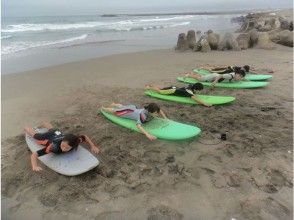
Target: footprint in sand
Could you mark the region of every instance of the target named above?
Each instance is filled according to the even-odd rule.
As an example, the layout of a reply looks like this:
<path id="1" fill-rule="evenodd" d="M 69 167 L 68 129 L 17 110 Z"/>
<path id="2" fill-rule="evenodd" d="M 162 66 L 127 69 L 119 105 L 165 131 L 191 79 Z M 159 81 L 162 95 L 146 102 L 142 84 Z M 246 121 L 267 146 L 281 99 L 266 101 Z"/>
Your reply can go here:
<path id="1" fill-rule="evenodd" d="M 96 216 L 95 219 L 96 220 L 107 220 L 122 219 L 122 212 L 118 211 L 112 211 L 110 212 L 103 212 Z"/>
<path id="2" fill-rule="evenodd" d="M 285 176 L 278 170 L 271 170 L 271 172 L 269 173 L 271 185 L 272 183 L 273 185 L 281 187 L 284 186 L 292 187 L 293 185 L 293 183 L 292 182 L 287 180 Z"/>
<path id="3" fill-rule="evenodd" d="M 179 220 L 183 219 L 183 215 L 175 210 L 167 206 L 161 205 L 150 209 L 147 211 L 148 215 L 148 220 Z"/>
<path id="4" fill-rule="evenodd" d="M 56 198 L 56 195 L 45 193 L 43 194 L 38 198 L 41 203 L 45 206 L 48 207 L 52 207 L 56 206 L 57 202 L 58 202 Z"/>

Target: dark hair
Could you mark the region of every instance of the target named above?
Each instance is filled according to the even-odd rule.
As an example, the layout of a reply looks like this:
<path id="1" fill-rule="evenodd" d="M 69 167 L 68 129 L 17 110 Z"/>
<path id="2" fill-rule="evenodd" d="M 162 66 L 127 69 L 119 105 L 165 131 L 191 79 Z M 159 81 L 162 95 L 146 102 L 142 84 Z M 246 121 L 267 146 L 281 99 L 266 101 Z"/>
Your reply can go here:
<path id="1" fill-rule="evenodd" d="M 250 66 L 248 65 L 244 65 L 243 67 L 245 71 L 245 72 L 249 72 L 250 68 Z"/>
<path id="2" fill-rule="evenodd" d="M 150 103 L 147 105 L 143 107 L 147 110 L 147 111 L 151 113 L 155 113 L 155 112 L 159 113 L 160 109 L 160 107 L 155 103 Z"/>
<path id="3" fill-rule="evenodd" d="M 64 142 L 65 140 L 68 144 L 69 145 L 73 148 L 71 149 L 77 149 L 77 148 L 80 143 L 80 137 L 77 136 L 72 134 L 66 134 L 63 139 Z"/>
<path id="4" fill-rule="evenodd" d="M 233 69 L 235 73 L 239 73 L 241 69 L 241 67 L 235 66 L 237 67 L 233 67 L 235 68 Z"/>
<path id="5" fill-rule="evenodd" d="M 246 74 L 244 70 L 241 70 L 235 73 L 238 74 L 242 76 L 243 77 L 245 77 Z"/>
<path id="6" fill-rule="evenodd" d="M 201 83 L 196 83 L 191 85 L 189 85 L 188 88 L 189 89 L 193 90 L 191 91 L 199 90 L 203 90 L 203 84 Z"/>

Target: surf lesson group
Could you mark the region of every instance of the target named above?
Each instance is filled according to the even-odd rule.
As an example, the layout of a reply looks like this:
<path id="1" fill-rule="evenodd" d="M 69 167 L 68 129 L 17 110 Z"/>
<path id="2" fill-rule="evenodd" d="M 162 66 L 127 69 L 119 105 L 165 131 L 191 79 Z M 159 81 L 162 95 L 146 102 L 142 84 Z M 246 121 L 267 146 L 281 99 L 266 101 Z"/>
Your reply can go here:
<path id="1" fill-rule="evenodd" d="M 176 79 L 189 85 L 183 87 L 169 86 L 162 87 L 154 85 L 145 85 L 145 94 L 151 97 L 163 100 L 186 104 L 201 105 L 208 107 L 215 105 L 221 105 L 233 103 L 236 97 L 228 96 L 217 96 L 201 95 L 197 92 L 203 90 L 204 86 L 209 87 L 213 90 L 215 88 L 242 89 L 250 89 L 266 87 L 270 82 L 265 81 L 271 79 L 272 75 L 259 73 L 248 65 L 241 66 L 208 66 L 195 69 L 191 72 L 182 74 Z M 38 159 L 50 168 L 58 173 L 69 176 L 75 176 L 86 172 L 99 165 L 99 160 L 79 144 L 84 144 L 88 145 L 92 153 L 99 154 L 100 150 L 98 146 L 85 134 L 66 134 L 61 131 L 48 122 L 43 122 L 40 127 L 25 126 L 24 130 L 28 147 L 32 151 L 31 158 L 32 171 L 41 171 L 42 167 L 38 163 Z M 118 103 L 112 103 L 108 106 L 101 107 L 100 111 L 105 117 L 114 123 L 126 128 L 142 133 L 151 141 L 158 139 L 171 140 L 184 140 L 198 136 L 201 132 L 200 128 L 194 126 L 173 121 L 167 118 L 166 114 L 157 103 L 148 103 L 141 107 L 138 107 L 132 104 L 125 105 Z"/>

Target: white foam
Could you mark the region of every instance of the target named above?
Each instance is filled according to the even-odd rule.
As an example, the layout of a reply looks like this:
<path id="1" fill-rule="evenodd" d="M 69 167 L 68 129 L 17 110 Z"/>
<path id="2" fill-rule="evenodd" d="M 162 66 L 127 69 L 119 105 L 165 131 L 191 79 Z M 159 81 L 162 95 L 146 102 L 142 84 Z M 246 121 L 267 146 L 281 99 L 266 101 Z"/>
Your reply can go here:
<path id="1" fill-rule="evenodd" d="M 75 29 L 87 29 L 106 30 L 112 29 L 114 30 L 129 31 L 133 28 L 137 28 L 141 27 L 142 29 L 147 26 L 166 25 L 170 25 L 177 21 L 186 20 L 190 20 L 196 18 L 200 18 L 199 16 L 191 15 L 184 15 L 186 16 L 165 17 L 163 18 L 157 17 L 150 19 L 139 19 L 116 21 L 93 22 L 71 23 L 43 23 L 39 24 L 29 23 L 15 24 L 9 25 L 3 29 L 2 28 L 2 33 L 8 33 L 35 32 L 58 31 L 63 31 Z"/>
<path id="2" fill-rule="evenodd" d="M 141 22 L 152 22 L 163 21 L 178 20 L 184 20 L 194 18 L 197 16 L 195 15 L 187 15 L 183 16 L 177 16 L 173 17 L 161 18 L 157 17 L 150 19 L 141 19 L 137 21 Z"/>
<path id="3" fill-rule="evenodd" d="M 75 41 L 82 40 L 87 38 L 88 34 L 86 34 L 76 37 L 69 38 L 61 40 L 53 41 L 42 41 L 38 42 L 20 41 L 11 43 L 11 45 L 7 46 L 3 46 L 2 44 L 2 54 L 9 54 L 25 50 L 39 47 L 50 46 L 65 43 L 69 43 Z"/>
<path id="4" fill-rule="evenodd" d="M 8 39 L 13 37 L 11 35 L 7 35 L 5 36 L 1 36 L 1 39 Z"/>
<path id="5" fill-rule="evenodd" d="M 181 23 L 176 23 L 169 26 L 171 27 L 184 26 L 188 25 L 192 22 L 183 22 Z"/>
<path id="6" fill-rule="evenodd" d="M 5 33 L 23 32 L 27 32 L 46 31 L 52 31 L 65 30 L 76 29 L 93 28 L 98 26 L 105 25 L 105 23 L 99 22 L 84 22 L 86 23 L 66 24 L 52 24 L 48 23 L 38 24 L 30 24 L 32 23 L 23 24 L 9 25 L 8 28 L 4 29 L 0 30 Z"/>

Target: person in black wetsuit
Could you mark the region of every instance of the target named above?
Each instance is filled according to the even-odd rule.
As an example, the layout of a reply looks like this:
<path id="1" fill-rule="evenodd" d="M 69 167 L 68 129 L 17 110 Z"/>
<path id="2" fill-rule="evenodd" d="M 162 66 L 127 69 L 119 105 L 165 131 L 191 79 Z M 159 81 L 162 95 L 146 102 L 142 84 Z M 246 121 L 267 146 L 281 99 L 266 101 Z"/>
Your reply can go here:
<path id="1" fill-rule="evenodd" d="M 213 73 L 216 73 L 223 74 L 235 72 L 236 73 L 240 71 L 241 70 L 242 70 L 246 73 L 249 73 L 250 69 L 250 66 L 248 65 L 244 65 L 243 67 L 237 66 L 230 66 L 224 67 L 226 66 L 209 67 L 204 67 L 200 69 L 204 69 L 207 70 Z"/>
<path id="2" fill-rule="evenodd" d="M 201 83 L 196 83 L 185 87 L 181 87 L 171 86 L 162 88 L 155 86 L 151 85 L 147 85 L 145 86 L 145 90 L 152 90 L 160 94 L 167 95 L 173 95 L 183 97 L 189 97 L 194 100 L 198 103 L 207 107 L 211 107 L 212 105 L 205 102 L 198 98 L 196 94 L 196 91 L 199 91 L 203 89 L 203 84 Z"/>
<path id="3" fill-rule="evenodd" d="M 56 129 L 48 122 L 44 122 L 41 126 L 48 129 L 48 131 L 43 133 L 37 133 L 33 128 L 28 126 L 24 128 L 25 133 L 32 137 L 36 140 L 37 144 L 45 146 L 44 148 L 32 153 L 31 158 L 32 171 L 40 171 L 43 169 L 38 165 L 37 160 L 38 157 L 51 153 L 59 154 L 68 152 L 72 150 L 76 150 L 79 144 L 83 142 L 87 143 L 90 147 L 93 153 L 99 153 L 99 148 L 91 141 L 89 137 L 85 135 L 63 134 L 60 130 Z"/>

